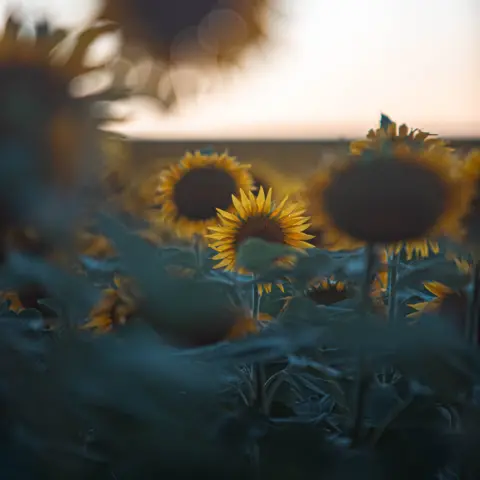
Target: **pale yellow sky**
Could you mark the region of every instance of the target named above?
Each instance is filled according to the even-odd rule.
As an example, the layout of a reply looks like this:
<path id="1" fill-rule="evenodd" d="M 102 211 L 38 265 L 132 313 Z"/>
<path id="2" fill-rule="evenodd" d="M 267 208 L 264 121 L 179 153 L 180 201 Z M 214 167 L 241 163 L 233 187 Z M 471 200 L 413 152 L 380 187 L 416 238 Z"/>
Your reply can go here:
<path id="1" fill-rule="evenodd" d="M 244 59 L 242 71 L 208 80 L 209 90 L 192 101 L 184 101 L 177 111 L 164 115 L 139 101 L 126 107 L 132 118 L 119 130 L 138 137 L 201 138 L 238 138 L 349 137 L 363 135 L 375 125 L 381 112 L 387 113 L 396 120 L 443 135 L 480 136 L 480 31 L 478 27 L 480 4 L 477 0 L 339 0 L 335 2 L 322 0 L 278 0 L 278 5 L 287 14 L 272 25 L 275 42 L 272 47 L 250 54 Z M 42 12 L 51 13 L 60 24 L 74 24 L 86 20 L 97 4 L 94 0 L 0 0 L 0 15 L 2 4 L 20 5 L 32 16 Z"/>

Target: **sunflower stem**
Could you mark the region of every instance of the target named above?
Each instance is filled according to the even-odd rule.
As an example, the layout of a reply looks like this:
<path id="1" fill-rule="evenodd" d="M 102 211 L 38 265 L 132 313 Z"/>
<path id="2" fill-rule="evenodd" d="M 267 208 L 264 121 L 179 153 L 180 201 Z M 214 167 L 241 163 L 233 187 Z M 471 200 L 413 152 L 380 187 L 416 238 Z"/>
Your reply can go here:
<path id="1" fill-rule="evenodd" d="M 388 319 L 390 322 L 395 321 L 396 317 L 397 300 L 396 291 L 396 286 L 398 275 L 398 268 L 400 261 L 400 256 L 394 252 L 389 256 L 388 269 Z"/>
<path id="2" fill-rule="evenodd" d="M 472 269 L 472 281 L 473 289 L 466 320 L 466 329 L 465 333 L 468 342 L 476 344 L 479 335 L 480 307 L 480 261 L 476 261 Z"/>
<path id="3" fill-rule="evenodd" d="M 266 378 L 264 365 L 259 363 L 253 365 L 254 380 L 255 386 L 255 390 L 254 407 L 267 416 L 268 413 L 265 388 Z M 252 315 L 253 319 L 258 325 L 261 299 L 257 283 L 255 281 L 252 286 Z"/>
<path id="4" fill-rule="evenodd" d="M 260 363 L 257 363 L 252 366 L 254 389 L 253 408 L 262 414 L 268 415 L 268 408 L 266 392 L 266 375 L 264 365 Z M 252 311 L 252 317 L 256 324 L 259 325 L 259 317 L 261 297 L 255 275 L 253 276 L 251 309 Z M 260 479 L 261 474 L 260 459 L 260 448 L 258 443 L 256 440 L 252 446 L 251 456 L 252 454 L 252 465 L 254 473 L 254 478 Z"/>
<path id="5" fill-rule="evenodd" d="M 357 385 L 355 397 L 354 415 L 354 419 L 351 437 L 351 447 L 355 448 L 361 443 L 362 439 L 363 422 L 366 404 L 366 396 L 371 382 L 372 376 L 364 353 L 361 350 L 358 354 L 358 368 Z M 373 277 L 375 270 L 375 266 L 376 252 L 375 245 L 369 244 L 366 248 L 366 266 L 364 280 L 362 284 L 361 297 L 361 314 L 366 316 L 370 310 L 371 306 L 371 286 Z"/>
<path id="6" fill-rule="evenodd" d="M 204 264 L 203 259 L 204 261 L 203 254 L 203 246 L 202 239 L 201 235 L 195 234 L 193 238 L 193 247 L 195 258 L 197 270 L 199 273 L 203 271 Z"/>

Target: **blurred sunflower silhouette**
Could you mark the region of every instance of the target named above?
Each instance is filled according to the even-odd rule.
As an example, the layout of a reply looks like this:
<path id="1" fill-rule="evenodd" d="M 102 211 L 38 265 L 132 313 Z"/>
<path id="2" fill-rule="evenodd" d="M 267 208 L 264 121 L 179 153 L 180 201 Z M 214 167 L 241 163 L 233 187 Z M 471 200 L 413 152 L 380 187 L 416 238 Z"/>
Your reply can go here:
<path id="1" fill-rule="evenodd" d="M 13 311 L 17 313 L 21 312 L 25 308 L 20 300 L 18 293 L 12 290 L 8 291 L 0 292 L 0 297 L 4 302 L 8 302 L 9 304 L 9 310 Z"/>
<path id="2" fill-rule="evenodd" d="M 194 0 L 177 0 L 173 2 L 166 2 L 162 0 L 106 0 L 98 19 L 115 21 L 118 25 L 127 45 L 141 46 L 158 60 L 170 64 L 175 62 L 175 47 L 183 40 L 186 55 L 189 61 L 197 63 L 203 59 L 210 59 L 221 65 L 235 64 L 240 56 L 247 48 L 260 44 L 267 39 L 267 23 L 272 4 L 271 0 Z"/>
<path id="3" fill-rule="evenodd" d="M 234 324 L 228 333 L 226 337 L 227 340 L 235 340 L 258 332 L 260 327 L 267 322 L 271 321 L 272 317 L 269 315 L 261 312 L 258 316 L 258 321 L 253 318 L 248 312 L 245 312 L 236 316 Z"/>
<path id="4" fill-rule="evenodd" d="M 412 154 L 392 155 L 366 151 L 362 156 L 350 156 L 338 165 L 333 165 L 317 174 L 312 180 L 307 193 L 313 219 L 323 226 L 326 243 L 375 243 L 389 245 L 437 237 L 443 234 L 458 235 L 459 220 L 468 207 L 469 193 L 462 188 L 462 184 L 454 169 L 450 152 L 433 148 Z"/>
<path id="5" fill-rule="evenodd" d="M 372 150 L 378 152 L 385 152 L 386 148 L 395 155 L 406 155 L 423 150 L 427 150 L 433 148 L 453 152 L 453 149 L 449 148 L 444 140 L 437 138 L 432 138 L 436 135 L 417 129 L 411 129 L 405 124 L 400 125 L 397 130 L 397 124 L 385 116 L 381 116 L 383 125 L 377 129 L 371 129 L 368 133 L 365 140 L 358 140 L 350 143 L 350 151 L 352 155 L 361 155 L 367 150 Z M 419 239 L 411 241 L 395 243 L 389 246 L 389 253 L 399 254 L 404 251 L 408 261 L 415 257 L 422 258 L 428 257 L 431 253 L 435 254 L 439 254 L 439 243 L 431 239 Z"/>
<path id="6" fill-rule="evenodd" d="M 476 258 L 480 257 L 480 171 L 480 150 L 472 150 L 462 164 L 462 175 L 465 182 L 464 188 L 471 191 L 471 200 L 467 214 L 462 218 L 463 236 L 463 241 L 472 252 Z"/>
<path id="7" fill-rule="evenodd" d="M 218 225 L 209 227 L 210 232 L 206 237 L 210 240 L 209 247 L 218 252 L 212 259 L 220 261 L 213 267 L 233 271 L 237 270 L 241 274 L 251 274 L 242 268 L 237 268 L 236 261 L 238 247 L 246 240 L 250 238 L 258 238 L 267 242 L 287 245 L 302 250 L 314 247 L 308 242 L 313 236 L 303 233 L 308 227 L 309 218 L 303 216 L 303 212 L 296 203 L 287 204 L 288 197 L 286 197 L 276 206 L 272 201 L 272 189 L 268 190 L 267 196 L 261 186 L 256 197 L 252 192 L 245 193 L 241 188 L 239 198 L 232 196 L 235 212 L 232 213 L 218 208 Z M 271 292 L 271 284 L 259 285 L 259 292 Z M 285 259 L 284 263 L 289 263 L 289 259 Z"/>
<path id="8" fill-rule="evenodd" d="M 137 307 L 136 297 L 130 282 L 126 279 L 116 276 L 114 279 L 114 287 L 103 290 L 103 295 L 101 301 L 91 310 L 88 321 L 80 328 L 85 329 L 92 330 L 98 333 L 104 333 L 112 331 L 116 326 L 123 325 L 134 315 Z"/>
<path id="9" fill-rule="evenodd" d="M 190 348 L 201 347 L 211 345 L 225 341 L 234 341 L 256 333 L 260 330 L 264 324 L 272 319 L 268 314 L 260 314 L 258 321 L 252 317 L 250 313 L 240 308 L 230 308 L 218 311 L 215 317 L 207 319 L 197 318 L 190 324 L 188 328 L 173 332 L 158 332 L 167 338 L 169 342 L 179 347 Z"/>
<path id="10" fill-rule="evenodd" d="M 87 230 L 79 232 L 75 238 L 77 251 L 82 255 L 97 258 L 105 258 L 115 256 L 116 252 L 111 242 L 107 237 L 93 233 Z"/>
<path id="11" fill-rule="evenodd" d="M 234 158 L 225 153 L 221 155 L 215 154 L 203 154 L 199 152 L 186 154 L 178 165 L 173 165 L 161 174 L 156 200 L 161 206 L 160 221 L 164 221 L 181 234 L 188 236 L 206 233 L 207 227 L 217 224 L 217 209 L 232 213 L 235 209 L 231 196 L 238 193 L 240 189 L 249 192 L 253 185 L 253 181 L 248 171 L 250 166 L 239 164 Z"/>
<path id="12" fill-rule="evenodd" d="M 450 319 L 462 332 L 465 327 L 465 323 L 469 305 L 469 299 L 466 290 L 462 289 L 455 290 L 439 282 L 428 282 L 424 284 L 425 289 L 433 295 L 432 300 L 412 304 L 408 305 L 415 311 L 409 314 L 408 317 L 415 319 L 427 314 L 436 314 Z M 455 259 L 459 272 L 465 275 L 470 275 L 471 266 L 469 262 L 465 260 Z M 480 335 L 478 341 L 480 344 Z"/>
<path id="13" fill-rule="evenodd" d="M 59 264 L 63 261 L 62 252 L 55 249 L 47 242 L 43 241 L 41 237 L 31 228 L 10 228 L 6 233 L 4 239 L 4 252 L 14 251 L 22 254 L 36 256 Z M 40 302 L 50 296 L 42 284 L 34 283 L 28 283 L 16 290 L 11 290 L 0 292 L 0 297 L 10 302 L 10 309 L 18 313 L 25 309 L 36 309 L 47 317 L 53 316 L 54 312 Z"/>
<path id="14" fill-rule="evenodd" d="M 34 174 L 44 181 L 69 188 L 76 182 L 81 166 L 77 153 L 82 151 L 90 122 L 95 120 L 90 109 L 91 103 L 101 98 L 101 94 L 94 94 L 81 97 L 74 97 L 70 91 L 72 81 L 85 74 L 101 68 L 102 66 L 91 67 L 85 65 L 85 55 L 91 44 L 103 34 L 112 30 L 112 26 L 93 27 L 84 31 L 77 37 L 72 51 L 64 62 L 56 57 L 57 48 L 67 35 L 64 31 L 51 30 L 46 24 L 37 24 L 35 37 L 30 39 L 19 36 L 21 25 L 11 18 L 7 22 L 3 36 L 0 40 L 0 142 L 16 142 L 28 149 L 39 159 L 24 174 Z"/>

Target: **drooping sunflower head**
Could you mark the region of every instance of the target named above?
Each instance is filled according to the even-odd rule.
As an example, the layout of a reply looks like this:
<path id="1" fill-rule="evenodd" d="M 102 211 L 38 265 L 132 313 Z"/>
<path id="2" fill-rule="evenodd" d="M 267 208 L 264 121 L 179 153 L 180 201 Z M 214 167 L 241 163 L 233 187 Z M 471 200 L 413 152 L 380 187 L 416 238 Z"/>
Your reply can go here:
<path id="1" fill-rule="evenodd" d="M 453 318 L 456 324 L 460 326 L 464 325 L 465 320 L 468 307 L 468 297 L 466 291 L 462 289 L 455 290 L 439 282 L 433 281 L 424 283 L 425 289 L 433 296 L 432 300 L 408 305 L 416 311 L 407 316 L 414 318 L 430 313 L 437 313 L 441 315 L 446 315 Z M 472 266 L 470 261 L 456 257 L 451 257 L 457 267 L 459 274 L 466 275 L 470 275 Z"/>
<path id="2" fill-rule="evenodd" d="M 393 254 L 398 255 L 404 252 L 406 256 L 406 260 L 409 261 L 415 257 L 420 259 L 429 257 L 432 253 L 435 255 L 439 253 L 440 249 L 439 244 L 437 241 L 430 239 L 421 239 L 421 240 L 405 242 L 399 242 L 391 244 L 388 249 L 389 253 Z"/>
<path id="3" fill-rule="evenodd" d="M 462 176 L 464 180 L 464 188 L 471 191 L 471 199 L 467 214 L 462 218 L 462 225 L 464 232 L 463 241 L 474 253 L 477 258 L 480 253 L 480 223 L 480 150 L 473 150 L 466 158 L 462 166 Z"/>
<path id="4" fill-rule="evenodd" d="M 329 278 L 325 278 L 320 280 L 317 279 L 311 282 L 309 287 L 306 292 L 306 296 L 318 305 L 330 306 L 348 299 L 352 297 L 352 293 L 344 282 L 340 281 L 336 281 L 333 277 Z"/>
<path id="5" fill-rule="evenodd" d="M 431 300 L 408 305 L 415 311 L 407 316 L 414 319 L 422 316 L 432 314 L 436 314 L 450 321 L 462 332 L 465 327 L 465 321 L 467 316 L 469 301 L 468 296 L 466 291 L 462 289 L 458 290 L 454 290 L 439 282 L 427 282 L 424 286 L 433 296 Z"/>
<path id="6" fill-rule="evenodd" d="M 334 165 L 316 175 L 312 180 L 308 193 L 309 205 L 315 221 L 325 226 L 325 235 L 334 242 L 343 237 L 348 241 L 369 243 L 388 244 L 418 240 L 443 234 L 456 234 L 460 217 L 468 206 L 469 196 L 463 189 L 458 176 L 454 174 L 452 159 L 448 152 L 442 149 L 430 149 L 412 154 L 396 155 L 368 152 L 361 156 L 350 156 L 338 165 Z"/>
<path id="7" fill-rule="evenodd" d="M 386 116 L 382 116 L 381 127 L 376 129 L 370 129 L 366 136 L 366 139 L 355 141 L 350 144 L 350 152 L 354 155 L 360 155 L 366 150 L 382 150 L 385 142 L 391 142 L 394 153 L 400 154 L 413 152 L 434 147 L 437 148 L 443 148 L 450 150 L 447 146 L 446 142 L 441 139 L 437 138 L 432 134 L 418 129 L 410 129 L 406 124 L 402 124 L 397 130 L 397 124 L 393 122 Z"/>
<path id="8" fill-rule="evenodd" d="M 313 236 L 303 233 L 309 226 L 309 217 L 302 216 L 304 212 L 297 203 L 287 204 L 288 198 L 287 196 L 276 206 L 272 201 L 272 190 L 267 191 L 267 196 L 261 186 L 256 196 L 251 192 L 246 193 L 242 188 L 239 198 L 232 196 L 235 211 L 232 213 L 218 208 L 218 226 L 209 227 L 210 234 L 206 237 L 210 239 L 209 247 L 218 252 L 212 259 L 220 261 L 214 268 L 221 268 L 232 271 L 237 271 L 242 274 L 251 274 L 242 268 L 238 268 L 236 259 L 239 246 L 248 239 L 257 238 L 267 242 L 287 245 L 302 250 L 314 247 L 308 242 Z M 272 286 L 266 286 L 267 292 Z"/>
<path id="9" fill-rule="evenodd" d="M 157 202 L 161 204 L 161 218 L 182 233 L 188 236 L 196 233 L 201 234 L 205 233 L 207 227 L 217 224 L 217 209 L 228 212 L 236 211 L 231 197 L 241 190 L 250 191 L 253 185 L 253 180 L 248 170 L 250 166 L 239 164 L 236 159 L 225 153 L 221 155 L 216 154 L 206 155 L 199 152 L 185 154 L 180 163 L 172 166 L 161 174 L 158 190 Z"/>
<path id="10" fill-rule="evenodd" d="M 231 0 L 227 1 L 217 0 L 178 0 L 174 2 L 166 2 L 162 0 L 138 0 L 134 2 L 127 0 L 105 0 L 100 18 L 111 20 L 118 23 L 126 43 L 142 47 L 157 59 L 169 64 L 174 62 L 176 47 L 182 47 L 189 61 L 197 62 L 203 58 L 211 59 L 221 64 L 235 63 L 246 48 L 257 44 L 266 38 L 267 26 L 271 4 L 271 0 Z"/>

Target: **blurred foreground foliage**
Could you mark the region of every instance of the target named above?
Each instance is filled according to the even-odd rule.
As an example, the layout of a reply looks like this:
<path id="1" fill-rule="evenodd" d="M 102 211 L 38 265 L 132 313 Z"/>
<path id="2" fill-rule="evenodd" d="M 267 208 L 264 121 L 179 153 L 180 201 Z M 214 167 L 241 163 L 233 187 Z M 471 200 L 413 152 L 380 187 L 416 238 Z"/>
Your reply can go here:
<path id="1" fill-rule="evenodd" d="M 255 335 L 198 348 L 177 347 L 175 340 L 196 329 L 212 329 L 224 311 L 252 290 L 248 282 L 237 283 L 225 275 L 213 273 L 186 247 L 154 247 L 109 214 L 101 214 L 98 224 L 103 233 L 112 240 L 118 253 L 115 261 L 88 263 L 81 276 L 66 274 L 40 259 L 13 254 L 2 275 L 2 283 L 15 284 L 41 282 L 52 295 L 46 302 L 57 315 L 56 328 L 46 330 L 41 312 L 30 308 L 14 314 L 4 303 L 0 321 L 0 352 L 2 415 L 2 478 L 89 478 L 108 479 L 191 478 L 194 474 L 206 478 L 261 478 L 396 479 L 477 478 L 480 466 L 477 455 L 480 412 L 478 382 L 480 356 L 452 327 L 440 318 L 430 318 L 412 327 L 405 322 L 386 322 L 382 316 L 361 312 L 355 299 L 342 306 L 319 306 L 299 295 L 276 313 L 272 294 L 270 311 L 278 317 Z M 108 335 L 96 335 L 78 328 L 96 300 L 108 271 L 121 271 L 134 278 L 142 294 L 138 316 Z M 307 271 L 353 275 L 363 267 L 361 255 L 341 256 L 314 250 L 288 274 L 301 282 Z M 265 366 L 265 408 L 259 408 L 254 401 L 258 379 L 251 375 L 251 364 Z M 357 389 L 365 388 L 360 429 L 356 431 Z M 404 284 L 423 280 L 425 269 L 405 271 Z M 195 269 L 197 276 L 171 276 L 171 266 Z M 434 271 L 441 274 L 447 263 L 437 259 Z M 279 275 L 278 270 L 265 273 L 264 281 Z"/>

